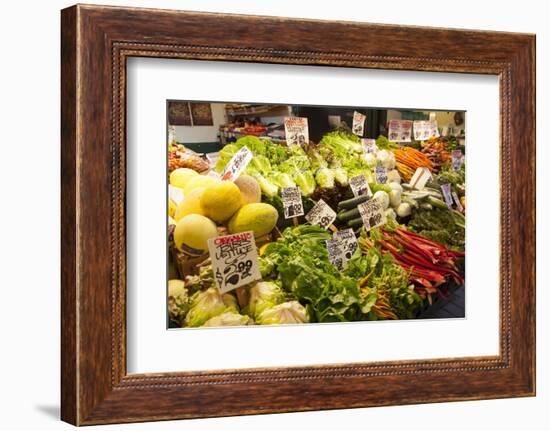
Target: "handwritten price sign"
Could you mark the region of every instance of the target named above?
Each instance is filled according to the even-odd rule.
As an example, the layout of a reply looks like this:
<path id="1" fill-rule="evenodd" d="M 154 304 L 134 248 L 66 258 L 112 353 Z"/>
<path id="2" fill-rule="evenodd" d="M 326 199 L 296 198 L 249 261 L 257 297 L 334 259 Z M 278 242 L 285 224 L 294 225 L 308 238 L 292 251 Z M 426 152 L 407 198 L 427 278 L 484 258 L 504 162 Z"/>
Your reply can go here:
<path id="1" fill-rule="evenodd" d="M 309 144 L 308 119 L 305 117 L 285 117 L 284 121 L 286 141 L 288 146 L 292 145 Z"/>
<path id="2" fill-rule="evenodd" d="M 358 246 L 357 239 L 354 233 L 352 228 L 342 230 L 338 231 L 333 234 L 333 239 L 337 240 L 341 243 L 341 247 L 343 251 L 345 260 L 349 261 L 355 252 Z"/>
<path id="3" fill-rule="evenodd" d="M 387 219 L 384 210 L 383 204 L 377 199 L 371 199 L 371 200 L 361 204 L 358 207 L 364 226 L 367 231 L 382 225 L 386 223 Z"/>
<path id="4" fill-rule="evenodd" d="M 353 118 L 352 129 L 353 133 L 359 136 L 363 136 L 364 132 L 364 128 L 366 117 L 365 115 L 360 113 L 361 112 L 354 111 Z"/>
<path id="5" fill-rule="evenodd" d="M 300 191 L 298 187 L 288 187 L 282 189 L 281 194 L 283 203 L 284 215 L 285 219 L 287 219 L 304 215 L 304 210 Z"/>
<path id="6" fill-rule="evenodd" d="M 325 229 L 331 225 L 334 221 L 337 215 L 335 211 L 327 204 L 321 199 L 320 199 L 305 217 L 307 221 L 314 225 L 318 225 Z"/>
<path id="7" fill-rule="evenodd" d="M 253 153 L 244 145 L 229 161 L 221 175 L 221 179 L 225 181 L 232 181 L 236 180 L 252 159 Z"/>
<path id="8" fill-rule="evenodd" d="M 253 231 L 251 231 L 241 233 L 213 238 L 208 241 L 208 247 L 215 279 L 220 292 L 223 293 L 230 291 L 239 287 L 261 279 L 258 257 Z"/>
<path id="9" fill-rule="evenodd" d="M 411 142 L 412 124 L 414 123 L 410 120 L 390 120 L 388 129 L 388 140 L 396 142 Z"/>

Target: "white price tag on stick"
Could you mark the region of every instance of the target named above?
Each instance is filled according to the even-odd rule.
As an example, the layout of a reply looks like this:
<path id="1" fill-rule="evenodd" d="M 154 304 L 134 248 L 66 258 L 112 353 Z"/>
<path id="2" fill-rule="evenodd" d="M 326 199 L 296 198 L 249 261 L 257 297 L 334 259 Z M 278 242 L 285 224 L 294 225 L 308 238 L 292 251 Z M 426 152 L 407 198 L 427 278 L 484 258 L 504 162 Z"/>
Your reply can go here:
<path id="1" fill-rule="evenodd" d="M 372 199 L 357 206 L 359 210 L 365 229 L 368 231 L 374 228 L 385 224 L 387 220 L 382 202 L 377 199 Z"/>
<path id="2" fill-rule="evenodd" d="M 217 285 L 221 293 L 227 292 L 247 284 L 261 279 L 257 250 L 253 232 L 249 231 L 240 233 L 208 239 L 208 248 L 211 259 L 214 276 Z"/>
<path id="3" fill-rule="evenodd" d="M 349 183 L 352 191 L 355 197 L 364 195 L 368 196 L 372 196 L 372 192 L 366 179 L 364 175 L 360 174 L 349 179 Z"/>
<path id="4" fill-rule="evenodd" d="M 221 180 L 226 181 L 232 181 L 236 180 L 252 159 L 253 153 L 244 145 L 239 151 L 237 151 L 227 164 L 223 171 L 221 175 Z"/>
<path id="5" fill-rule="evenodd" d="M 305 117 L 284 117 L 285 134 L 286 140 L 288 146 L 292 145 L 309 144 L 308 119 Z"/>
<path id="6" fill-rule="evenodd" d="M 376 140 L 375 139 L 367 138 L 362 138 L 361 141 L 364 154 L 375 153 L 379 150 L 376 144 Z"/>
<path id="7" fill-rule="evenodd" d="M 352 130 L 353 133 L 359 136 L 363 136 L 366 117 L 365 115 L 360 113 L 361 112 L 354 111 L 353 117 Z"/>
<path id="8" fill-rule="evenodd" d="M 304 215 L 304 211 L 301 193 L 298 187 L 287 187 L 282 189 L 281 194 L 283 204 L 284 214 L 285 219 L 293 218 Z"/>
<path id="9" fill-rule="evenodd" d="M 320 199 L 308 213 L 305 217 L 307 221 L 314 225 L 318 225 L 325 229 L 331 225 L 334 221 L 337 215 L 335 211 L 327 204 L 321 199 Z"/>
<path id="10" fill-rule="evenodd" d="M 333 238 L 341 242 L 342 246 L 342 250 L 343 250 L 346 261 L 349 261 L 357 249 L 358 245 L 357 240 L 352 228 L 341 230 L 333 234 Z"/>

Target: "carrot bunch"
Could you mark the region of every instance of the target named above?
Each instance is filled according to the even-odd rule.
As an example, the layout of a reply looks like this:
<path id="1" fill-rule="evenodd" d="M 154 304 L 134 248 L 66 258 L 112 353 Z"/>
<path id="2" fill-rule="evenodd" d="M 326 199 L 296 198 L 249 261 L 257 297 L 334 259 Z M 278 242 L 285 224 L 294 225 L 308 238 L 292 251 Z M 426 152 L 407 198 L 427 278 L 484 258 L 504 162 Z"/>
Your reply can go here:
<path id="1" fill-rule="evenodd" d="M 422 152 L 410 147 L 405 147 L 393 150 L 395 156 L 397 169 L 406 182 L 410 180 L 417 168 L 422 167 L 426 167 L 431 171 L 433 170 L 434 166 L 432 161 L 424 154 Z"/>

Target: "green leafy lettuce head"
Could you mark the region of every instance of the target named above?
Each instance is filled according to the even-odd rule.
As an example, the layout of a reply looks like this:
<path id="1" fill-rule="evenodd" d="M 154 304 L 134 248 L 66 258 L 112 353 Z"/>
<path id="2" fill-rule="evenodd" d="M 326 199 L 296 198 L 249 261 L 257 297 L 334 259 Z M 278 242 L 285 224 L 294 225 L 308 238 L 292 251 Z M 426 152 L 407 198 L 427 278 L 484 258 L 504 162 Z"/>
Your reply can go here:
<path id="1" fill-rule="evenodd" d="M 168 309 L 170 318 L 179 322 L 184 318 L 189 308 L 189 296 L 183 280 L 173 279 L 168 281 Z"/>
<path id="2" fill-rule="evenodd" d="M 284 324 L 296 324 L 307 323 L 308 320 L 305 308 L 297 301 L 288 301 L 290 302 L 285 302 L 266 309 L 259 315 L 257 323 L 261 325 Z"/>
<path id="3" fill-rule="evenodd" d="M 308 197 L 312 195 L 315 190 L 316 186 L 315 179 L 313 175 L 310 171 L 300 171 L 295 174 L 293 178 L 296 184 L 300 189 L 302 196 Z"/>
<path id="4" fill-rule="evenodd" d="M 216 316 L 211 318 L 205 322 L 202 326 L 205 327 L 210 327 L 233 326 L 244 326 L 253 324 L 253 320 L 249 316 L 243 315 L 230 311 L 229 311 Z"/>
<path id="5" fill-rule="evenodd" d="M 315 179 L 319 186 L 325 188 L 333 188 L 335 184 L 335 174 L 333 170 L 328 168 L 321 168 L 316 172 Z"/>
<path id="6" fill-rule="evenodd" d="M 186 326 L 193 327 L 197 327 L 201 326 L 210 319 L 227 311 L 239 312 L 238 306 L 235 298 L 230 294 L 226 294 L 222 295 L 217 288 L 211 287 L 204 291 L 197 292 L 191 297 L 190 304 L 190 308 L 186 316 L 185 321 Z"/>
<path id="7" fill-rule="evenodd" d="M 281 303 L 284 301 L 284 294 L 276 283 L 263 281 L 255 284 L 250 288 L 249 293 L 250 298 L 249 300 L 248 311 L 250 315 L 257 319 L 260 314 L 265 310 Z"/>

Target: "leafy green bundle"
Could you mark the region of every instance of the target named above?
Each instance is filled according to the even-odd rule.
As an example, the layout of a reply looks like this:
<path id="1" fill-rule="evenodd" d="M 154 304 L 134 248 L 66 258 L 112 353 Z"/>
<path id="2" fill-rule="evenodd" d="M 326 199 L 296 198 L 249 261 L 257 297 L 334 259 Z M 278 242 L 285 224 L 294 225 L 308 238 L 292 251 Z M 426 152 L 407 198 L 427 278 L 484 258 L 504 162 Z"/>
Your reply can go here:
<path id="1" fill-rule="evenodd" d="M 408 227 L 415 232 L 434 241 L 444 244 L 454 250 L 464 250 L 465 244 L 465 231 L 464 216 L 456 211 L 445 209 L 435 208 L 431 210 L 419 210 L 415 212 L 408 223 Z"/>
<path id="2" fill-rule="evenodd" d="M 347 273 L 350 277 L 359 278 L 362 289 L 377 295 L 377 304 L 368 316 L 370 321 L 386 315 L 390 316 L 389 309 L 398 319 L 413 319 L 423 303 L 422 298 L 414 291 L 414 287 L 408 283 L 409 275 L 395 260 L 391 254 L 382 252 L 377 248 L 365 247 L 360 238 L 359 242 L 363 253 L 356 253 L 349 262 Z M 385 313 L 381 312 L 378 308 L 385 304 L 389 310 Z M 362 235 L 369 235 L 363 229 Z"/>
<path id="3" fill-rule="evenodd" d="M 331 235 L 325 230 L 317 226 L 301 225 L 285 229 L 281 238 L 276 242 L 269 244 L 259 260 L 263 278 L 275 278 L 285 291 L 289 292 L 301 303 L 306 307 L 311 322 L 335 322 L 365 320 L 371 308 L 376 301 L 376 297 L 366 295 L 361 292 L 357 281 L 349 276 L 341 273 L 329 262 L 325 241 L 331 239 Z"/>

